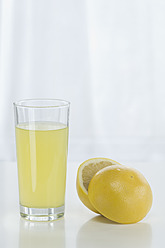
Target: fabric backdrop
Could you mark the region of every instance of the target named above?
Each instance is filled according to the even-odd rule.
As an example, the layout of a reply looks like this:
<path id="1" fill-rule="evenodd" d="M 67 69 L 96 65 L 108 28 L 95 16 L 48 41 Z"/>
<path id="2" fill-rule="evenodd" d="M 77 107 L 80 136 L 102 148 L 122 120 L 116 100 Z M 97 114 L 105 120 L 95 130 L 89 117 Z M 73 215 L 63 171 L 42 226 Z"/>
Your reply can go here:
<path id="1" fill-rule="evenodd" d="M 69 160 L 82 160 L 95 156 L 103 156 L 122 161 L 149 161 L 153 160 L 158 161 L 165 159 L 165 71 L 165 1 L 161 0 L 124 0 L 69 0 L 0 0 L 0 160 L 15 160 L 14 118 L 12 102 L 20 99 L 37 98 L 52 98 L 65 99 L 71 101 L 69 149 Z"/>

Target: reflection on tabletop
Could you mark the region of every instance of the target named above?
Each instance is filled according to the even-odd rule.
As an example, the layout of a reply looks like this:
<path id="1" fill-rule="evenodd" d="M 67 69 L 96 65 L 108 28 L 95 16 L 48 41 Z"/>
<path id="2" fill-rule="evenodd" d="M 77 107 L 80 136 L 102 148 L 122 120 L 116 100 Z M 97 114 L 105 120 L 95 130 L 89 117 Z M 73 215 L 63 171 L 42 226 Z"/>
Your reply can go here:
<path id="1" fill-rule="evenodd" d="M 76 242 L 76 248 L 88 248 L 95 247 L 95 248 L 99 247 L 110 248 L 108 247 L 123 248 L 130 248 L 128 247 L 135 248 L 147 248 L 151 247 L 152 241 L 152 229 L 149 223 L 142 222 L 134 224 L 125 225 L 121 224 L 118 224 L 107 219 L 101 216 L 98 216 L 93 218 L 88 221 L 82 226 L 78 232 Z"/>
<path id="2" fill-rule="evenodd" d="M 58 247 L 59 248 L 65 248 L 65 223 L 64 219 L 56 220 L 58 221 L 43 223 L 42 221 L 41 223 L 37 222 L 32 222 L 26 221 L 20 218 L 19 242 L 19 248 L 40 248 L 45 247 L 54 248 Z"/>

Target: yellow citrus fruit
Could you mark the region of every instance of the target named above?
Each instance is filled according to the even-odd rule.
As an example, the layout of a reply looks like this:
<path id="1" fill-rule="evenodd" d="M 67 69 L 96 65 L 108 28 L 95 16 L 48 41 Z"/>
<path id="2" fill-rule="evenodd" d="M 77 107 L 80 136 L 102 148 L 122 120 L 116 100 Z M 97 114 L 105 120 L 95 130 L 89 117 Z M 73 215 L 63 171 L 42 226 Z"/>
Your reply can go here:
<path id="1" fill-rule="evenodd" d="M 134 169 L 127 167 L 118 165 L 114 165 L 103 169 L 96 173 L 91 180 L 89 184 L 88 191 L 88 196 L 91 203 L 98 212 L 109 219 L 116 222 L 126 224 L 135 223 L 143 219 L 149 211 L 151 207 L 152 203 L 152 192 L 149 184 L 143 175 L 138 171 Z"/>
<path id="2" fill-rule="evenodd" d="M 95 212 L 98 213 L 98 211 L 93 207 L 88 198 L 88 186 L 92 178 L 95 174 L 95 173 L 104 168 L 108 166 L 114 165 L 119 163 L 113 160 L 106 158 L 93 158 L 88 160 L 87 160 L 80 165 L 78 169 L 77 176 L 76 186 L 77 188 L 77 192 L 80 199 L 86 207 Z"/>

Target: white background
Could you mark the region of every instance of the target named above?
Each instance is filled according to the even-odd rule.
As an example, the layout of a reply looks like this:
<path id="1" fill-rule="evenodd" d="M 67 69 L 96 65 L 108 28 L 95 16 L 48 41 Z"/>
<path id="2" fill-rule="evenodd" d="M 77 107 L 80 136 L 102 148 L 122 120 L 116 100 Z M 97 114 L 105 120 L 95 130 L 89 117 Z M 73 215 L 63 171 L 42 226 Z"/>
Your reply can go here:
<path id="1" fill-rule="evenodd" d="M 165 201 L 163 196 L 165 185 L 164 174 L 165 148 L 165 25 L 165 0 L 26 0 L 0 0 L 0 160 L 15 160 L 14 122 L 12 102 L 20 99 L 45 97 L 65 99 L 71 101 L 69 151 L 69 156 L 66 199 L 66 214 L 64 219 L 47 225 L 23 222 L 19 217 L 17 175 L 15 162 L 0 162 L 0 193 L 1 207 L 0 216 L 1 221 L 0 230 L 0 247 L 16 247 L 25 248 L 42 247 L 46 244 L 50 247 L 78 248 L 87 247 L 106 247 L 110 244 L 114 247 L 142 247 L 146 248 L 165 247 L 164 234 L 165 216 L 164 218 Z M 154 200 L 152 209 L 143 221 L 134 225 L 117 225 L 91 212 L 82 205 L 77 195 L 75 186 L 77 167 L 80 162 L 94 156 L 109 157 L 134 167 L 141 171 L 150 183 L 153 192 Z"/>
<path id="2" fill-rule="evenodd" d="M 95 156 L 103 156 L 122 161 L 160 161 L 165 160 L 165 68 L 165 2 L 161 0 L 124 0 L 69 0 L 0 0 L 0 160 L 15 160 L 13 107 L 12 102 L 20 99 L 45 97 L 65 99 L 71 101 L 70 128 L 69 161 L 83 160 Z"/>

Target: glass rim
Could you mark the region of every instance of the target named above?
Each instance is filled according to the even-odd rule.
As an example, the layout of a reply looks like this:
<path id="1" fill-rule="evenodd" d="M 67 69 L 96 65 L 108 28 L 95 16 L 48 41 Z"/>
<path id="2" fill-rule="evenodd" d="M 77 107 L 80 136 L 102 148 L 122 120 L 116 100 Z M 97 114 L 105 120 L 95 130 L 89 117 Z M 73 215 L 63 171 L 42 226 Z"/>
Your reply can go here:
<path id="1" fill-rule="evenodd" d="M 31 99 L 25 99 L 14 102 L 13 103 L 13 104 L 15 107 L 30 108 L 35 109 L 42 108 L 40 109 L 44 108 L 42 109 L 49 108 L 59 108 L 68 107 L 70 106 L 70 102 L 62 99 L 48 98 L 33 98 Z M 50 102 L 48 101 L 53 102 L 53 101 L 58 103 L 57 104 L 43 105 L 33 105 L 29 103 L 32 102 L 36 102 L 34 101 L 38 102 L 36 101 Z M 26 105 L 24 104 L 25 102 L 30 104 Z"/>

